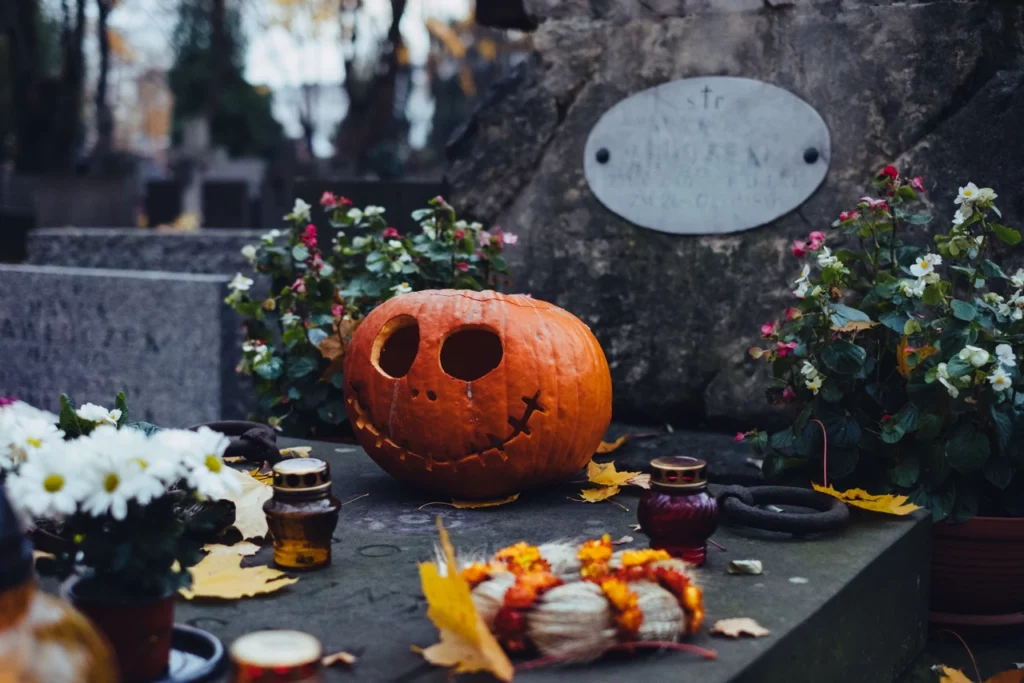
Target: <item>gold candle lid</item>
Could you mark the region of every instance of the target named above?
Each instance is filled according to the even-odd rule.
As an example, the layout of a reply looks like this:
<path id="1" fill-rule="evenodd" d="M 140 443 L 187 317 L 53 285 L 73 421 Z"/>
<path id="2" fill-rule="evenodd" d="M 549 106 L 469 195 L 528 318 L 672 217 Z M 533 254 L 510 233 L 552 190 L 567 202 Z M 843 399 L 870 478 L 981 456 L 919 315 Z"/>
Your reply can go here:
<path id="1" fill-rule="evenodd" d="M 229 651 L 234 664 L 236 681 L 297 681 L 308 680 L 308 676 L 320 668 L 322 646 L 317 638 L 304 632 L 291 630 L 263 630 L 243 635 L 233 642 Z"/>
<path id="2" fill-rule="evenodd" d="M 686 456 L 670 456 L 656 459 L 650 462 L 651 470 L 651 481 L 652 487 L 667 489 L 693 489 L 707 486 L 707 469 L 706 462 L 700 459 Z"/>
<path id="3" fill-rule="evenodd" d="M 278 491 L 293 493 L 305 493 L 329 490 L 331 485 L 330 471 L 327 462 L 314 458 L 294 458 L 283 460 L 273 466 L 273 488 Z"/>

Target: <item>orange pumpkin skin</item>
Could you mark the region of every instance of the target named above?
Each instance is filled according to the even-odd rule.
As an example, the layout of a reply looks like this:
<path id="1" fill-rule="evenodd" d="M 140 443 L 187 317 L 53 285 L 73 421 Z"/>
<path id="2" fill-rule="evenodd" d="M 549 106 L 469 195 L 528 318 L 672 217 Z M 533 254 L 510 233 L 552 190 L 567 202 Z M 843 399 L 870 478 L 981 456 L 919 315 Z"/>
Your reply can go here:
<path id="1" fill-rule="evenodd" d="M 594 454 L 611 420 L 611 378 L 606 358 L 596 338 L 582 321 L 561 308 L 526 296 L 459 290 L 429 290 L 397 296 L 372 311 L 359 325 L 345 354 L 344 381 L 346 408 L 356 436 L 371 458 L 392 476 L 411 485 L 456 498 L 491 499 L 563 481 L 577 474 Z"/>

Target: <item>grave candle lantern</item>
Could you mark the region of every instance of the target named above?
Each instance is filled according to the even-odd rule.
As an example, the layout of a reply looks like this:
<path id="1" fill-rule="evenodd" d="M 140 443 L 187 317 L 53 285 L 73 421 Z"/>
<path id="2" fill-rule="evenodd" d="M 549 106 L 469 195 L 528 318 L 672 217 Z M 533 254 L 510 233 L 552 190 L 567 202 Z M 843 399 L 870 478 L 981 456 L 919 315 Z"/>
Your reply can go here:
<path id="1" fill-rule="evenodd" d="M 707 540 L 718 526 L 718 509 L 716 501 L 707 491 L 707 478 L 706 463 L 700 459 L 683 456 L 657 458 L 651 462 L 651 488 L 642 496 L 638 509 L 638 519 L 642 532 L 649 537 L 651 548 L 663 549 L 675 556 L 697 565 L 702 565 L 705 561 Z"/>
<path id="2" fill-rule="evenodd" d="M 273 467 L 273 498 L 264 504 L 264 510 L 273 539 L 275 565 L 291 569 L 314 569 L 330 564 L 332 535 L 337 523 L 341 504 L 331 493 L 330 471 L 327 462 L 313 458 L 296 458 L 281 461 Z"/>

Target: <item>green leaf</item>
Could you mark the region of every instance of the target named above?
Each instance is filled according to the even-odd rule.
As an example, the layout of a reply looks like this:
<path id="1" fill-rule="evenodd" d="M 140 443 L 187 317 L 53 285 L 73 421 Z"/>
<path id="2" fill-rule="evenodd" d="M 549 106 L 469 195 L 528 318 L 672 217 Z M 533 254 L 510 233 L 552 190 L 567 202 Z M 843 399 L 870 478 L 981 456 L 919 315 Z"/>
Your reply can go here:
<path id="1" fill-rule="evenodd" d="M 827 381 L 822 384 L 819 394 L 824 401 L 831 403 L 837 403 L 841 401 L 843 397 L 843 393 L 837 382 L 833 381 Z"/>
<path id="2" fill-rule="evenodd" d="M 909 336 L 921 332 L 922 330 L 920 323 L 916 319 L 911 318 L 906 321 L 903 327 L 902 332 L 903 334 Z"/>
<path id="3" fill-rule="evenodd" d="M 906 217 L 906 222 L 912 225 L 923 225 L 928 223 L 932 220 L 932 216 L 928 214 L 911 214 Z"/>
<path id="4" fill-rule="evenodd" d="M 866 351 L 861 347 L 851 342 L 844 340 L 836 340 L 824 348 L 821 354 L 822 362 L 830 369 L 839 374 L 848 375 L 855 375 L 864 364 L 866 357 Z"/>
<path id="5" fill-rule="evenodd" d="M 309 253 L 308 248 L 304 245 L 300 244 L 293 247 L 291 251 L 292 256 L 295 261 L 300 262 L 305 262 L 309 257 Z"/>
<path id="6" fill-rule="evenodd" d="M 122 428 L 127 421 L 128 417 L 128 410 L 125 392 L 119 392 L 115 400 L 115 409 L 122 411 L 116 425 L 118 429 Z"/>
<path id="7" fill-rule="evenodd" d="M 1014 470 L 1009 461 L 1003 458 L 993 457 L 988 460 L 983 467 L 983 473 L 987 481 L 999 489 L 1004 489 L 1013 481 Z"/>
<path id="8" fill-rule="evenodd" d="M 149 436 L 162 430 L 162 428 L 151 423 L 138 421 L 125 423 L 125 428 L 130 429 L 134 429 L 142 432 Z"/>
<path id="9" fill-rule="evenodd" d="M 282 341 L 287 350 L 291 350 L 300 342 L 306 338 L 306 334 L 303 327 L 296 325 L 286 329 L 282 335 Z"/>
<path id="10" fill-rule="evenodd" d="M 326 339 L 330 336 L 327 332 L 319 328 L 314 327 L 309 329 L 307 333 L 308 340 L 313 346 L 318 347 Z"/>
<path id="11" fill-rule="evenodd" d="M 977 311 L 975 307 L 969 303 L 954 298 L 951 302 L 951 308 L 954 316 L 958 319 L 967 322 L 971 321 L 977 316 Z"/>
<path id="12" fill-rule="evenodd" d="M 343 406 L 340 401 L 333 401 L 321 406 L 317 409 L 317 413 L 321 420 L 329 424 L 341 424 L 346 418 L 346 414 Z"/>
<path id="13" fill-rule="evenodd" d="M 995 235 L 1003 242 L 1010 245 L 1017 245 L 1021 240 L 1021 235 L 1017 230 L 1001 224 L 993 223 L 991 227 Z"/>
<path id="14" fill-rule="evenodd" d="M 975 482 L 961 479 L 955 482 L 956 502 L 953 510 L 950 515 L 950 519 L 955 523 L 960 523 L 965 522 L 977 515 L 979 503 L 979 495 L 978 486 Z"/>
<path id="15" fill-rule="evenodd" d="M 947 364 L 947 374 L 951 377 L 961 377 L 973 373 L 974 368 L 970 363 L 962 359 L 955 355 Z"/>
<path id="16" fill-rule="evenodd" d="M 891 472 L 891 481 L 897 486 L 908 488 L 913 486 L 917 483 L 920 473 L 920 464 L 917 458 L 913 456 L 907 456 L 897 463 Z"/>
<path id="17" fill-rule="evenodd" d="M 792 447 L 794 442 L 794 437 L 793 428 L 790 427 L 775 433 L 770 436 L 769 442 L 772 448 L 776 450 L 786 450 Z"/>
<path id="18" fill-rule="evenodd" d="M 895 420 L 891 419 L 884 423 L 880 436 L 881 440 L 887 443 L 892 444 L 896 443 L 902 439 L 906 432 L 903 426 L 895 422 Z"/>
<path id="19" fill-rule="evenodd" d="M 73 403 L 69 396 L 65 394 L 60 394 L 60 400 L 61 408 L 59 416 L 58 427 L 65 432 L 68 436 L 77 437 L 85 435 L 92 431 L 94 426 L 90 423 L 81 420 L 78 416 Z"/>
<path id="20" fill-rule="evenodd" d="M 334 321 L 334 316 L 331 314 L 320 313 L 309 316 L 309 320 L 312 325 L 317 326 L 331 325 Z"/>
<path id="21" fill-rule="evenodd" d="M 433 213 L 433 209 L 419 209 L 412 212 L 411 215 L 412 219 L 416 221 L 420 221 Z"/>
<path id="22" fill-rule="evenodd" d="M 1005 457 L 1009 455 L 1010 446 L 1014 435 L 1014 429 L 1012 409 L 1007 402 L 1001 405 L 991 405 L 989 411 L 994 423 L 997 441 L 998 452 Z"/>
<path id="23" fill-rule="evenodd" d="M 341 372 L 336 372 L 331 378 L 331 383 L 335 388 L 339 389 L 343 389 L 344 383 L 344 374 Z"/>
<path id="24" fill-rule="evenodd" d="M 871 322 L 870 317 L 862 311 L 842 304 L 832 304 L 833 312 L 831 316 L 831 320 L 836 327 L 843 327 L 849 322 Z"/>
<path id="25" fill-rule="evenodd" d="M 879 315 L 879 322 L 885 326 L 900 334 L 904 333 L 905 324 L 910 321 L 909 315 L 896 311 L 890 311 Z"/>
<path id="26" fill-rule="evenodd" d="M 936 305 L 941 302 L 942 298 L 941 291 L 937 285 L 933 284 L 930 284 L 925 287 L 922 297 L 923 304 L 932 305 Z"/>
<path id="27" fill-rule="evenodd" d="M 895 414 L 892 417 L 891 421 L 900 425 L 908 433 L 914 432 L 918 426 L 919 412 L 917 406 L 912 402 L 908 402 Z"/>
<path id="28" fill-rule="evenodd" d="M 283 363 L 280 357 L 275 356 L 264 362 L 254 367 L 254 372 L 261 377 L 268 380 L 274 380 L 281 376 L 283 368 Z"/>
<path id="29" fill-rule="evenodd" d="M 919 440 L 929 440 L 934 439 L 939 435 L 942 425 L 942 419 L 939 415 L 931 413 L 926 413 L 919 416 L 917 426 L 916 435 Z"/>
<path id="30" fill-rule="evenodd" d="M 287 396 L 291 400 L 296 400 L 301 399 L 302 395 L 300 391 L 297 387 L 293 385 L 288 388 Z"/>
<path id="31" fill-rule="evenodd" d="M 987 435 L 968 422 L 959 426 L 945 446 L 945 455 L 951 467 L 962 474 L 967 474 L 981 469 L 990 456 L 990 444 Z"/>
<path id="32" fill-rule="evenodd" d="M 318 363 L 315 358 L 308 356 L 301 356 L 296 358 L 289 360 L 287 371 L 287 376 L 292 379 L 302 378 L 317 369 Z"/>
<path id="33" fill-rule="evenodd" d="M 861 428 L 857 421 L 851 416 L 840 416 L 823 419 L 828 435 L 828 442 L 830 447 L 834 445 L 838 448 L 846 448 L 856 446 L 861 437 Z"/>

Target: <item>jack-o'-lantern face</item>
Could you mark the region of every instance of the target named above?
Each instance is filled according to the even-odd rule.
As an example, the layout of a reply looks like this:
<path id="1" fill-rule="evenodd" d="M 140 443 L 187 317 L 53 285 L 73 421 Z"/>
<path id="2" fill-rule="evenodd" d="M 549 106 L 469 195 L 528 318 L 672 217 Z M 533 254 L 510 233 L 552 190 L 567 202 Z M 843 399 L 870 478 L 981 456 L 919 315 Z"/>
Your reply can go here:
<path id="1" fill-rule="evenodd" d="M 565 479 L 576 473 L 592 456 L 611 420 L 611 379 L 604 354 L 587 326 L 566 311 L 530 297 L 486 292 L 439 290 L 405 294 L 379 306 L 360 324 L 346 353 L 345 372 L 346 407 L 357 438 L 373 459 L 392 475 L 413 485 L 461 498 L 492 498 Z"/>

